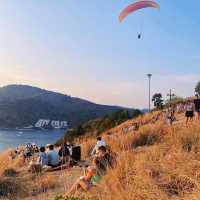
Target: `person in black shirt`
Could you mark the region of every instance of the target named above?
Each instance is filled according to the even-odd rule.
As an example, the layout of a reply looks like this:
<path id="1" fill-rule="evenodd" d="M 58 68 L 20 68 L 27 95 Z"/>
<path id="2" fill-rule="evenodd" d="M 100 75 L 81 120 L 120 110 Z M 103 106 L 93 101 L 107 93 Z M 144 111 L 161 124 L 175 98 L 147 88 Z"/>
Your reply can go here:
<path id="1" fill-rule="evenodd" d="M 197 112 L 197 119 L 200 120 L 200 99 L 198 95 L 197 97 L 194 101 L 195 109 L 196 114 Z"/>
<path id="2" fill-rule="evenodd" d="M 61 158 L 61 163 L 64 164 L 69 162 L 70 160 L 70 151 L 69 150 L 70 146 L 66 143 L 68 142 L 64 142 L 64 143 L 61 147 L 58 153 L 60 158 Z"/>

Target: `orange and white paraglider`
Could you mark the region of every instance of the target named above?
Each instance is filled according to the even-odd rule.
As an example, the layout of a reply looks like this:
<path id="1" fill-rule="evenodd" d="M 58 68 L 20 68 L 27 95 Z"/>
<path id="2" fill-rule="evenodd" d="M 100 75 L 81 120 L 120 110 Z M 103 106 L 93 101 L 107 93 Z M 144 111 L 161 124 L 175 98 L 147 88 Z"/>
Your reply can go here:
<path id="1" fill-rule="evenodd" d="M 150 0 L 140 0 L 138 1 L 133 3 L 124 8 L 121 12 L 118 18 L 119 22 L 122 22 L 128 15 L 137 11 L 141 9 L 147 8 L 151 8 L 160 9 L 160 5 L 154 1 Z M 138 39 L 142 38 L 141 37 L 141 33 L 138 34 Z"/>

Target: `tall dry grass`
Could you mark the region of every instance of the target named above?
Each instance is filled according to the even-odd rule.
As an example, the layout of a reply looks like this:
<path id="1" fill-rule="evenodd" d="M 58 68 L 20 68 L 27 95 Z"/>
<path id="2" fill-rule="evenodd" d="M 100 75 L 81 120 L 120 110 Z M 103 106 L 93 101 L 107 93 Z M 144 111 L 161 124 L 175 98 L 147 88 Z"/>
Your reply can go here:
<path id="1" fill-rule="evenodd" d="M 11 157 L 10 156 L 12 151 L 10 150 L 3 152 L 0 153 L 0 176 L 1 176 L 3 172 L 4 174 L 5 169 L 9 168 L 8 167 L 11 163 Z"/>
<path id="2" fill-rule="evenodd" d="M 186 128 L 182 115 L 176 117 L 180 120 L 172 127 L 168 126 L 166 122 L 162 117 L 156 121 L 159 112 L 149 113 L 142 117 L 128 121 L 110 130 L 111 136 L 106 133 L 102 135 L 113 152 L 117 153 L 117 166 L 113 169 L 109 170 L 100 183 L 86 193 L 81 193 L 81 196 L 92 197 L 98 200 L 154 200 L 158 199 L 163 200 L 170 200 L 174 199 L 179 200 L 200 200 L 200 123 L 195 121 Z M 68 190 L 75 180 L 82 173 L 81 169 L 76 170 L 76 168 L 64 171 L 54 174 L 41 174 L 28 177 L 30 189 L 35 191 L 35 196 L 44 192 L 50 195 L 52 191 L 64 191 Z M 90 155 L 91 151 L 95 144 L 96 140 L 87 136 L 82 144 L 82 159 L 87 159 Z M 11 163 L 5 156 L 9 154 L 3 154 L 0 158 L 6 161 L 0 168 L 3 173 L 7 166 L 13 169 L 18 170 L 24 161 L 19 159 Z M 131 127 L 136 122 L 142 122 L 139 130 L 131 130 L 126 133 L 123 132 L 123 128 Z"/>
<path id="3" fill-rule="evenodd" d="M 169 127 L 164 121 L 160 120 L 158 122 L 150 123 L 141 127 L 139 131 L 135 131 L 125 134 L 116 129 L 117 131 L 116 136 L 111 140 L 106 141 L 115 152 L 118 152 L 118 162 L 117 166 L 114 170 L 110 170 L 101 182 L 97 189 L 90 192 L 100 200 L 151 200 L 160 199 L 166 200 L 175 199 L 179 200 L 199 199 L 200 193 L 200 125 L 198 121 L 194 122 L 188 127 L 185 126 L 184 121 L 180 121 L 173 127 Z M 152 116 L 149 115 L 142 120 L 150 120 Z M 128 126 L 125 123 L 124 126 Z"/>

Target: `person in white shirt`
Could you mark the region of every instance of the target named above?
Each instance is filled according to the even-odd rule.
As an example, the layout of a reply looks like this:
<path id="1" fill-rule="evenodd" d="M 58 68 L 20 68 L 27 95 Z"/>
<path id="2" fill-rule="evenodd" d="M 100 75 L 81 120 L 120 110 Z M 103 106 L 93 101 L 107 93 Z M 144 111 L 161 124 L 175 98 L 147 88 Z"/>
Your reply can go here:
<path id="1" fill-rule="evenodd" d="M 97 137 L 97 142 L 93 150 L 92 149 L 91 155 L 96 155 L 94 154 L 98 153 L 98 148 L 102 146 L 106 147 L 106 143 L 105 142 L 101 137 Z"/>
<path id="2" fill-rule="evenodd" d="M 55 146 L 51 145 L 49 146 L 49 150 L 47 154 L 48 158 L 48 166 L 55 167 L 59 166 L 60 164 L 58 152 L 55 150 L 54 151 L 54 147 Z"/>

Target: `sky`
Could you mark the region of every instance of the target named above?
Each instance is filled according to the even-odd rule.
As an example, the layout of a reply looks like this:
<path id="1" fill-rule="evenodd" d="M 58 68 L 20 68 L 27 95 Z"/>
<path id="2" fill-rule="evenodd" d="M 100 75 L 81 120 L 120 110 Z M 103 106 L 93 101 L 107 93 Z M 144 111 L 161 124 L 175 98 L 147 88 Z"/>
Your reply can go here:
<path id="1" fill-rule="evenodd" d="M 128 16 L 122 24 L 118 23 L 117 16 L 124 7 L 133 1 L 130 0 L 41 0 L 0 0 L 0 86 L 11 84 L 26 84 L 43 88 L 86 99 L 97 103 L 130 107 L 148 108 L 148 84 L 147 73 L 152 73 L 152 94 L 160 91 L 165 99 L 170 87 L 177 96 L 190 96 L 194 94 L 194 86 L 200 79 L 200 15 L 199 11 L 200 1 L 196 0 L 192 2 L 180 0 L 157 0 L 161 7 L 160 11 L 152 9 L 144 9 Z M 137 39 L 138 32 L 142 32 L 142 39 Z"/>

